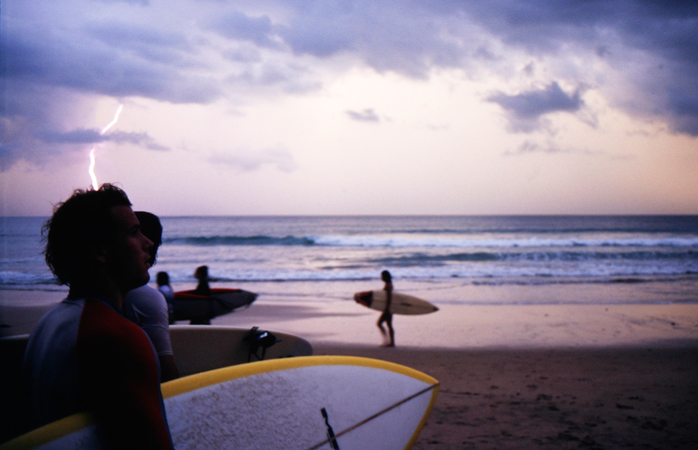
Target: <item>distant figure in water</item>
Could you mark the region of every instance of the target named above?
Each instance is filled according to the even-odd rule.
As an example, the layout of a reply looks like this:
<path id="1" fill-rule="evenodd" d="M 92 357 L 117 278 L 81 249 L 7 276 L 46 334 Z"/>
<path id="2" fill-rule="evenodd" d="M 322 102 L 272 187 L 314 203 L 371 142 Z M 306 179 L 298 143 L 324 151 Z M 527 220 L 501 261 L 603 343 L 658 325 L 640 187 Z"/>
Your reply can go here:
<path id="1" fill-rule="evenodd" d="M 198 284 L 196 290 L 195 288 L 195 293 L 200 295 L 209 296 L 211 292 L 209 284 L 208 266 L 204 265 L 205 266 L 199 266 L 194 273 L 194 277 L 198 280 Z"/>
<path id="2" fill-rule="evenodd" d="M 204 265 L 205 266 L 200 266 L 195 270 L 194 277 L 198 280 L 198 284 L 194 292 L 199 295 L 210 297 L 211 291 L 209 284 L 208 266 Z M 210 318 L 198 318 L 190 320 L 190 324 L 195 325 L 210 325 Z"/>
<path id="3" fill-rule="evenodd" d="M 386 306 L 377 323 L 378 326 L 384 338 L 390 341 L 382 346 L 387 347 L 395 347 L 394 334 L 394 330 L 392 324 L 392 312 L 390 311 L 393 287 L 391 273 L 385 269 L 381 274 L 381 278 L 385 284 L 383 289 L 386 293 Z M 387 334 L 383 326 L 383 322 L 385 322 L 387 326 L 388 330 Z"/>
<path id="4" fill-rule="evenodd" d="M 162 293 L 166 300 L 168 307 L 169 324 L 174 324 L 174 292 L 170 285 L 170 280 L 169 276 L 167 272 L 158 272 L 156 279 L 158 287 L 158 290 Z"/>

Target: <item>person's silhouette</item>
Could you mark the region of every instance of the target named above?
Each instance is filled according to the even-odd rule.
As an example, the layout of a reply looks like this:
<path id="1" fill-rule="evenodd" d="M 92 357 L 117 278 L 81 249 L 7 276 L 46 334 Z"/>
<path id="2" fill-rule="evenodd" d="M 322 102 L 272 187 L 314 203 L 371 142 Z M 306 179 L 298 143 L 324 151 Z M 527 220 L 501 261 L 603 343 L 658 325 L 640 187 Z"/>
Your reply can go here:
<path id="1" fill-rule="evenodd" d="M 383 345 L 389 347 L 395 347 L 394 332 L 392 321 L 392 316 L 391 307 L 393 287 L 392 281 L 392 277 L 389 271 L 385 270 L 381 274 L 381 278 L 385 284 L 383 289 L 386 293 L 386 306 L 377 323 L 382 335 L 389 341 Z M 387 334 L 383 326 L 384 321 L 386 323 L 388 330 Z"/>

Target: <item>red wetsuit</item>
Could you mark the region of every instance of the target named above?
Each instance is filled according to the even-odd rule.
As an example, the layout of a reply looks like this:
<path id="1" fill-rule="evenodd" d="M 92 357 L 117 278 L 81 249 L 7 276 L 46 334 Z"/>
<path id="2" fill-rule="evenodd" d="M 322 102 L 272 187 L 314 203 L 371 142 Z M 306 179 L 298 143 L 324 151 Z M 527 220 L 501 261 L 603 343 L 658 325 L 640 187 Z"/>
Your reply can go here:
<path id="1" fill-rule="evenodd" d="M 98 420 L 100 432 L 109 448 L 150 449 L 173 449 L 159 383 L 159 364 L 151 342 L 141 328 L 126 319 L 104 301 L 67 298 L 43 317 L 33 331 L 28 344 L 24 363 L 25 379 L 29 384 L 32 407 L 38 426 L 84 410 L 92 412 Z"/>

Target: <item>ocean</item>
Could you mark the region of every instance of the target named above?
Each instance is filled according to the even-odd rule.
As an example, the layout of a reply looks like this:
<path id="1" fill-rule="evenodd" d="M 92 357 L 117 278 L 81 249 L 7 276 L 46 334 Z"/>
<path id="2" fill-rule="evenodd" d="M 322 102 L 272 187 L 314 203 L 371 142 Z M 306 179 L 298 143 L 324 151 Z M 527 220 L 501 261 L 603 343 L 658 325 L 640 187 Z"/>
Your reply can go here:
<path id="1" fill-rule="evenodd" d="M 381 288 L 380 273 L 384 268 L 392 272 L 396 291 L 408 292 L 439 304 L 557 304 L 698 303 L 698 216 L 410 216 L 246 217 L 161 217 L 164 233 L 157 263 L 150 271 L 153 281 L 157 271 L 168 271 L 175 290 L 194 287 L 193 272 L 198 265 L 209 265 L 213 286 L 239 287 L 259 293 L 261 298 L 288 302 L 350 300 L 355 291 Z M 46 291 L 66 289 L 57 285 L 45 264 L 41 252 L 40 230 L 45 218 L 0 218 L 0 291 L 10 289 Z"/>

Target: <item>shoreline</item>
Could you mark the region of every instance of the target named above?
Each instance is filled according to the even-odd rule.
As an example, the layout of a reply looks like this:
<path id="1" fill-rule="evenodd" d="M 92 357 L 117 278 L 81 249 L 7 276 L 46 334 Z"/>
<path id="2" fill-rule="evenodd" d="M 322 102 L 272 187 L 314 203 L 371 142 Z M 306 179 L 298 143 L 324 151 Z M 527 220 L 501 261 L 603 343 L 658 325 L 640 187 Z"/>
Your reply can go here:
<path id="1" fill-rule="evenodd" d="M 431 314 L 415 316 L 394 315 L 397 345 L 401 347 L 457 349 L 490 348 L 573 348 L 638 347 L 686 347 L 698 343 L 698 304 L 681 303 L 677 304 L 589 304 L 503 305 L 439 305 L 440 310 Z M 360 306 L 352 300 L 325 300 L 283 301 L 260 298 L 249 307 L 213 319 L 211 324 L 250 328 L 254 326 L 271 331 L 283 332 L 303 337 L 314 345 L 344 345 L 371 346 L 381 344 L 381 339 L 376 324 L 380 312 Z M 0 336 L 28 334 L 42 314 L 65 297 L 66 293 L 58 291 L 5 291 L 0 291 L 10 302 L 0 303 Z"/>

